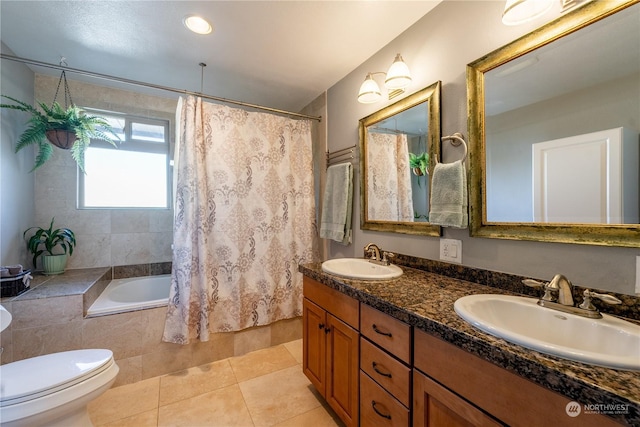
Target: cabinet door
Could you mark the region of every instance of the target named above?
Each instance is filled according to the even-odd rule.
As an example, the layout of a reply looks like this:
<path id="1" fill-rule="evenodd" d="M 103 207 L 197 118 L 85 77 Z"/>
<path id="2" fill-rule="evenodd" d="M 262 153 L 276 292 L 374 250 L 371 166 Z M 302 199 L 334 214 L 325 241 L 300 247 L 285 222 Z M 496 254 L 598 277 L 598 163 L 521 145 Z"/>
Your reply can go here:
<path id="1" fill-rule="evenodd" d="M 321 308 L 304 297 L 303 302 L 303 372 L 323 397 L 325 397 L 326 359 L 326 334 L 325 329 L 328 330 L 328 326 L 326 323 L 326 312 Z"/>
<path id="2" fill-rule="evenodd" d="M 360 333 L 327 312 L 327 321 L 330 331 L 327 337 L 327 367 L 326 400 L 347 426 L 358 426 L 358 404 L 359 340 Z"/>
<path id="3" fill-rule="evenodd" d="M 468 402 L 424 375 L 414 370 L 414 400 L 413 427 L 472 427 L 499 426 L 503 425 Z"/>

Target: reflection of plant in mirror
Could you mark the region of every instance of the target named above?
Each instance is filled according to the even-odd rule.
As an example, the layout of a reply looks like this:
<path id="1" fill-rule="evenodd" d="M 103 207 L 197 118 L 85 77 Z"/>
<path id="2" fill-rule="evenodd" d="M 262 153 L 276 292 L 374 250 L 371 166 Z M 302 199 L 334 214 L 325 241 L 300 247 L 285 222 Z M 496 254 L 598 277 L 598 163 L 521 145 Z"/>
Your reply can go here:
<path id="1" fill-rule="evenodd" d="M 414 220 L 418 221 L 423 219 L 423 220 L 427 222 L 429 221 L 429 217 L 428 214 L 419 214 L 418 212 L 414 212 Z"/>
<path id="2" fill-rule="evenodd" d="M 410 166 L 414 174 L 419 177 L 424 176 L 428 174 L 427 169 L 429 160 L 429 156 L 427 152 L 424 152 L 419 155 L 413 153 L 409 153 Z M 418 184 L 420 187 L 420 179 L 418 179 Z"/>

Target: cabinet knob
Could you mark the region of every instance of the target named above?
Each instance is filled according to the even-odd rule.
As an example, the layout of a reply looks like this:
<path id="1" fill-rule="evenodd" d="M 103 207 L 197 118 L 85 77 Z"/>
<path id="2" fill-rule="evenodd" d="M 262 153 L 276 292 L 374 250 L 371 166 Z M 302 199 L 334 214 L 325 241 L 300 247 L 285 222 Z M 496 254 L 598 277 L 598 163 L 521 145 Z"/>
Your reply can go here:
<path id="1" fill-rule="evenodd" d="M 325 334 L 327 334 L 332 330 L 330 328 L 325 328 Z"/>
<path id="2" fill-rule="evenodd" d="M 319 325 L 319 329 L 322 329 L 326 326 L 322 323 L 320 324 Z"/>
<path id="3" fill-rule="evenodd" d="M 376 408 L 376 403 L 378 403 L 374 400 L 372 400 L 371 404 L 374 411 L 380 416 L 386 419 L 391 420 L 391 418 L 392 418 L 390 414 L 385 414 L 381 412 Z"/>

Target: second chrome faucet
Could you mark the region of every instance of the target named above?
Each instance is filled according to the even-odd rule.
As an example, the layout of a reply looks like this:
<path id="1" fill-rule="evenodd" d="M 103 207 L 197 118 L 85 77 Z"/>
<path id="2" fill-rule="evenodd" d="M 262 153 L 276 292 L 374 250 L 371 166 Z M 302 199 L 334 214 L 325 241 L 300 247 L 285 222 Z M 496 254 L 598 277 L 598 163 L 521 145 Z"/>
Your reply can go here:
<path id="1" fill-rule="evenodd" d="M 530 279 L 526 279 L 522 281 L 525 285 L 532 287 L 539 287 L 544 290 L 544 294 L 538 302 L 538 305 L 560 311 L 590 318 L 601 318 L 602 316 L 597 308 L 591 302 L 592 298 L 597 298 L 608 304 L 622 304 L 619 299 L 610 295 L 596 293 L 587 289 L 584 292 L 584 300 L 580 305 L 576 306 L 573 297 L 573 285 L 563 274 L 556 274 L 550 282 L 546 283 Z"/>

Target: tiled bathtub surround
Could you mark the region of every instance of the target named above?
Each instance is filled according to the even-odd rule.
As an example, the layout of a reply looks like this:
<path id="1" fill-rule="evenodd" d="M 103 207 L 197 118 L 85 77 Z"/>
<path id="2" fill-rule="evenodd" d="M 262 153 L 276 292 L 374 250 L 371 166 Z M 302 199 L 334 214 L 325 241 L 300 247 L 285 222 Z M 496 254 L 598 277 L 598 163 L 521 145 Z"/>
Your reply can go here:
<path id="1" fill-rule="evenodd" d="M 164 307 L 92 318 L 84 318 L 86 310 L 114 276 L 130 277 L 133 272 L 147 271 L 151 273 L 165 274 L 171 263 L 74 270 L 68 270 L 62 275 L 48 277 L 39 275 L 34 277 L 31 290 L 15 298 L 3 298 L 1 304 L 12 313 L 13 320 L 9 327 L 0 334 L 0 344 L 4 350 L 0 356 L 0 363 L 6 363 L 49 353 L 86 348 L 106 348 L 112 350 L 120 369 L 115 385 L 122 385 L 196 366 L 301 338 L 302 330 L 301 318 L 280 321 L 268 326 L 253 328 L 234 333 L 215 334 L 209 342 L 192 344 L 184 346 L 161 342 L 166 309 Z"/>
<path id="2" fill-rule="evenodd" d="M 626 414 L 611 415 L 621 422 L 632 425 L 640 425 L 640 376 L 639 372 L 621 371 L 582 364 L 542 354 L 510 343 L 477 330 L 456 315 L 453 306 L 455 300 L 465 295 L 489 293 L 512 294 L 516 292 L 475 283 L 471 280 L 464 280 L 422 270 L 403 267 L 404 275 L 395 280 L 372 282 L 345 279 L 323 273 L 320 263 L 301 265 L 299 270 L 307 276 L 428 333 L 440 338 L 482 358 L 582 404 L 623 404 L 628 410 Z M 426 261 L 423 265 L 446 269 L 446 265 Z M 465 268 L 450 266 L 460 274 L 466 274 Z M 482 270 L 469 273 L 482 276 Z M 402 263 L 402 256 L 398 256 L 396 263 Z"/>

